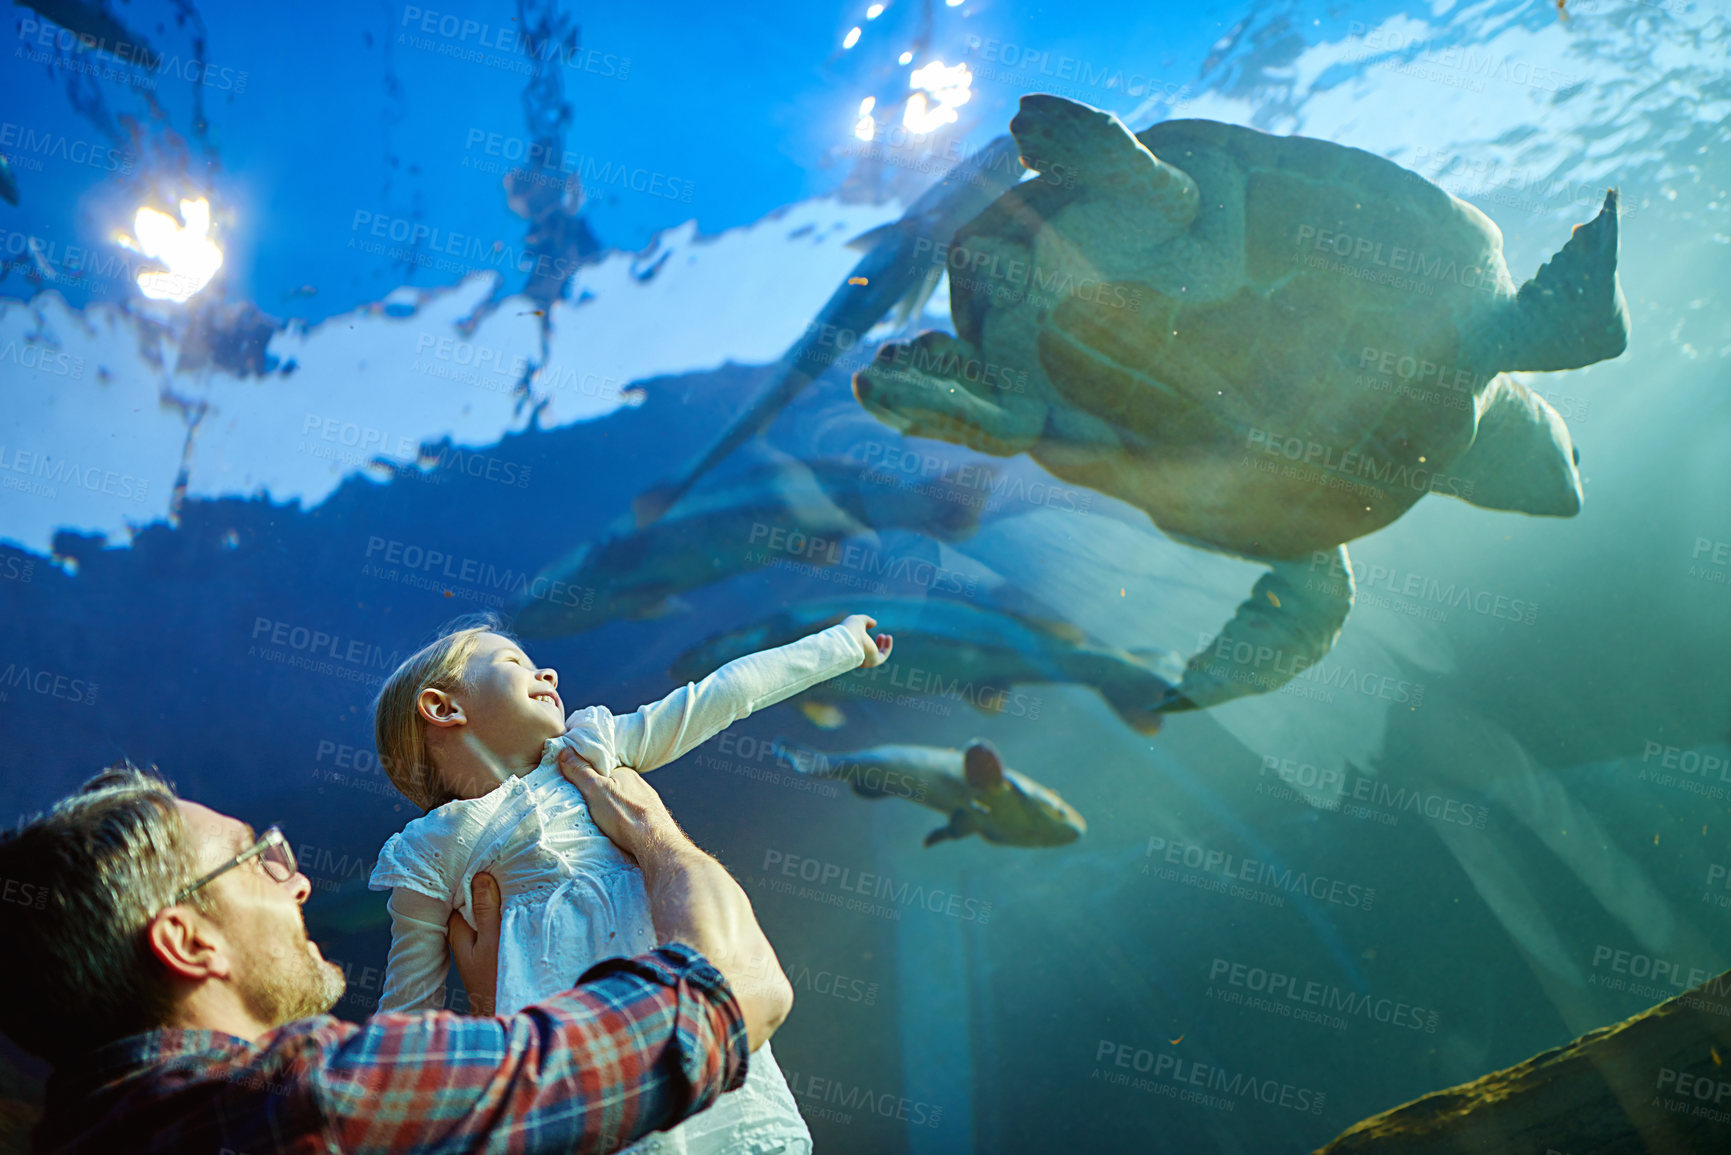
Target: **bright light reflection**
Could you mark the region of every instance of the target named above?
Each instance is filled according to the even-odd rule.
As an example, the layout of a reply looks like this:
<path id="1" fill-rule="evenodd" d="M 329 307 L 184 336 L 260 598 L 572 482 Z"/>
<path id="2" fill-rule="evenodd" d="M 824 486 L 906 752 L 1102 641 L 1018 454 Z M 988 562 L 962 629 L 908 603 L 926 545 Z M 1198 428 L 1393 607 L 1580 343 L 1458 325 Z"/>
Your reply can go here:
<path id="1" fill-rule="evenodd" d="M 854 132 L 855 137 L 862 141 L 870 141 L 874 139 L 876 126 L 875 121 L 871 114 L 875 106 L 875 96 L 868 96 L 861 101 L 859 108 L 859 115 Z"/>
<path id="2" fill-rule="evenodd" d="M 971 74 L 965 63 L 947 67 L 940 61 L 931 62 L 910 74 L 910 87 L 917 90 L 908 99 L 904 114 L 904 126 L 912 133 L 917 135 L 931 132 L 958 119 L 955 109 L 971 100 Z"/>
<path id="3" fill-rule="evenodd" d="M 885 5 L 880 3 L 873 3 L 867 10 L 866 15 L 867 21 L 876 19 L 885 9 Z"/>
<path id="4" fill-rule="evenodd" d="M 947 6 L 954 7 L 959 6 L 964 0 L 945 0 Z"/>
<path id="5" fill-rule="evenodd" d="M 843 46 L 844 50 L 850 49 L 856 45 L 860 38 L 862 30 L 859 26 L 855 26 L 849 31 L 844 40 Z"/>
<path id="6" fill-rule="evenodd" d="M 222 264 L 224 254 L 209 238 L 210 208 L 208 200 L 202 197 L 197 200 L 182 200 L 178 208 L 185 227 L 166 214 L 143 206 L 136 212 L 134 227 L 136 239 L 122 234 L 115 236 L 118 244 L 169 267 L 167 272 L 146 271 L 138 273 L 137 282 L 142 293 L 150 299 L 185 302 L 207 285 Z"/>
<path id="7" fill-rule="evenodd" d="M 914 54 L 910 51 L 905 51 L 898 57 L 898 63 L 904 66 L 911 63 Z"/>

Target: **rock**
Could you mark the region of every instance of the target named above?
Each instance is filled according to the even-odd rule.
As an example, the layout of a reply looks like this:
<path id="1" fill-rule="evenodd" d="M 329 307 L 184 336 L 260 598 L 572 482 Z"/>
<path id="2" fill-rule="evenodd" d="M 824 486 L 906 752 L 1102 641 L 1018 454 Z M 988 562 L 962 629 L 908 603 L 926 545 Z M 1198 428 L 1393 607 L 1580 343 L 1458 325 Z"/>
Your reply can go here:
<path id="1" fill-rule="evenodd" d="M 1731 971 L 1623 1022 L 1585 1034 L 1568 1044 L 1472 1082 L 1437 1092 L 1358 1123 L 1314 1155 L 1359 1155 L 1372 1152 L 1405 1155 L 1461 1155 L 1517 1151 L 1543 1155 L 1644 1155 L 1731 1150 L 1731 1049 L 1731 975 Z"/>

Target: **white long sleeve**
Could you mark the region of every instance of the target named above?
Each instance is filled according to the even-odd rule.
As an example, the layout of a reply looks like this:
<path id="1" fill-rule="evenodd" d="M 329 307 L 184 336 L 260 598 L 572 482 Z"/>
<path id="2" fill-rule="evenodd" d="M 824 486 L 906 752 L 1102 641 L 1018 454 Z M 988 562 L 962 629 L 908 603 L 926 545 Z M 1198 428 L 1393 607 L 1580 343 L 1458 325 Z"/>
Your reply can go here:
<path id="1" fill-rule="evenodd" d="M 447 920 L 451 910 L 449 904 L 401 886 L 392 889 L 388 903 L 391 919 L 392 940 L 385 975 L 385 988 L 379 1001 L 379 1012 L 438 1010 L 444 1006 L 444 988 L 449 966 L 447 943 Z"/>
<path id="2" fill-rule="evenodd" d="M 840 623 L 788 645 L 744 656 L 721 667 L 697 683 L 689 683 L 658 701 L 623 716 L 612 715 L 602 707 L 589 707 L 571 714 L 564 740 L 598 771 L 608 774 L 615 765 L 626 765 L 644 774 L 680 757 L 736 721 L 824 681 L 860 666 L 865 658 L 859 640 Z"/>

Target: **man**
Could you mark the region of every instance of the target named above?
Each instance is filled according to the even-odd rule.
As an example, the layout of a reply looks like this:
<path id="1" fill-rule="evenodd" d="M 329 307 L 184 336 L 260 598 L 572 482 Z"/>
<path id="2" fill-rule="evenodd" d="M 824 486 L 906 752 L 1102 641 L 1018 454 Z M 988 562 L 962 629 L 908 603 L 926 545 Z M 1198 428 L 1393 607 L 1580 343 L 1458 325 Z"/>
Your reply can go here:
<path id="1" fill-rule="evenodd" d="M 590 969 L 573 989 L 507 1020 L 438 1013 L 380 1015 L 359 1026 L 324 1015 L 343 994 L 344 976 L 307 938 L 299 906 L 312 890 L 279 830 L 258 837 L 246 824 L 175 796 L 170 786 L 129 766 L 107 772 L 0 842 L 0 876 L 30 886 L 31 902 L 0 903 L 1 1032 L 55 1064 L 35 1142 L 38 1151 L 236 1153 L 339 1151 L 607 1152 L 681 1120 L 743 1082 L 748 1055 L 773 1033 L 791 1009 L 792 990 L 737 883 L 678 829 L 654 790 L 628 767 L 603 778 L 573 756 L 560 765 L 584 794 L 596 823 L 644 868 L 660 948 L 636 959 L 610 959 Z M 454 915 L 452 945 L 472 998 L 490 998 L 496 965 L 498 892 L 476 881 L 480 938 Z"/>

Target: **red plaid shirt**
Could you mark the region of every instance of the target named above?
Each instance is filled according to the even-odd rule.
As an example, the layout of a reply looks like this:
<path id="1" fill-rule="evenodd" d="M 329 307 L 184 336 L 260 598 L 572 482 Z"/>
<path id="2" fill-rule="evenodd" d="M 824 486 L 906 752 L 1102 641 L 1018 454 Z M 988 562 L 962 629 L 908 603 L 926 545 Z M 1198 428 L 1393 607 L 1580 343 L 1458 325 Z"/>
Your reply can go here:
<path id="1" fill-rule="evenodd" d="M 748 1042 L 741 1010 L 721 975 L 697 951 L 676 943 L 634 959 L 610 959 L 590 969 L 576 987 L 506 1020 L 441 1012 L 377 1015 L 361 1026 L 324 1016 L 293 1022 L 252 1043 L 218 1031 L 161 1029 L 112 1042 L 57 1070 L 48 1084 L 45 1114 L 34 1135 L 36 1151 L 97 1154 L 182 1152 L 209 1155 L 330 1152 L 610 1152 L 653 1130 L 670 1127 L 744 1081 Z"/>

